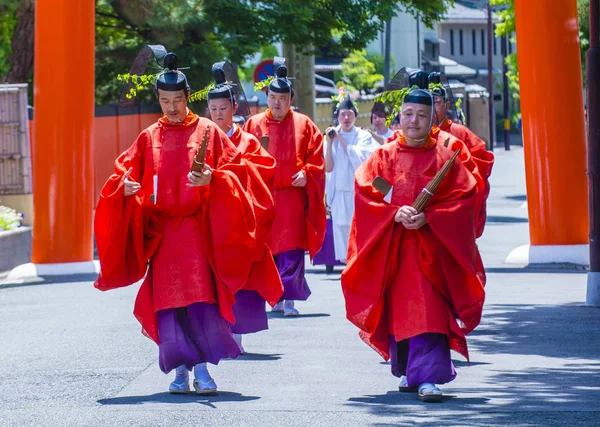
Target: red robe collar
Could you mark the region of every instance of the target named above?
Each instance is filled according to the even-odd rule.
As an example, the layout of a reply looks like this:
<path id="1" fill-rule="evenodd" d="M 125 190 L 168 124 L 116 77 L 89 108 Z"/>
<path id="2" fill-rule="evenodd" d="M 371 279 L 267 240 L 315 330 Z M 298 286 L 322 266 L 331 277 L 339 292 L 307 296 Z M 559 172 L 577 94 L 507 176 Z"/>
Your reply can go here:
<path id="1" fill-rule="evenodd" d="M 199 117 L 188 108 L 188 113 L 183 123 L 173 123 L 169 122 L 165 114 L 159 120 L 159 124 L 164 127 L 168 128 L 177 129 L 177 128 L 184 129 L 192 125 L 198 124 Z"/>
<path id="2" fill-rule="evenodd" d="M 285 117 L 281 120 L 277 120 L 273 115 L 270 110 L 271 109 L 267 109 L 266 112 L 266 117 L 268 120 L 275 121 L 280 121 L 282 122 L 286 120 L 291 117 L 293 112 L 292 109 L 289 110 Z"/>

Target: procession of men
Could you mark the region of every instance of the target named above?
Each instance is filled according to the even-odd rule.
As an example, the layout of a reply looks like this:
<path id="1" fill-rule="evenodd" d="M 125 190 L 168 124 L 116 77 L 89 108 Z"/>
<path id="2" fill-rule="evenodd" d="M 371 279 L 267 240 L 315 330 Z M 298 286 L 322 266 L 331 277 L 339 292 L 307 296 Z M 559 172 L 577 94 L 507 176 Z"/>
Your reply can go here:
<path id="1" fill-rule="evenodd" d="M 359 111 L 356 99 L 342 91 L 335 101 L 334 123 L 322 133 L 309 117 L 293 109 L 294 83 L 283 58 L 275 58 L 275 74 L 262 85 L 267 95 L 267 110 L 252 117 L 234 66 L 225 61 L 213 64 L 211 85 L 201 91 L 192 91 L 174 53 L 153 46 L 152 56 L 164 66 L 153 87 L 164 116 L 143 131 L 115 163 L 115 172 L 106 182 L 96 209 L 95 228 L 101 271 L 95 285 L 101 291 L 128 286 L 143 280 L 133 309 L 145 335 L 157 343 L 160 369 L 166 374 L 173 372 L 168 389 L 171 394 L 213 394 L 219 391 L 207 365 L 241 356 L 253 342 L 241 337 L 269 329 L 269 310 L 288 318 L 302 317 L 295 301 L 310 301 L 311 290 L 305 276 L 306 258 L 313 260 L 323 250 L 344 266 L 341 281 L 347 319 L 357 327 L 361 338 L 390 364 L 400 392 L 413 393 L 424 402 L 442 402 L 443 393 L 439 386 L 457 377 L 450 353 L 452 349 L 469 361 L 467 336 L 480 322 L 484 300 L 485 272 L 475 240 L 484 232 L 486 201 L 494 158 L 479 138 L 457 121 L 450 89 L 443 75 L 403 69 L 396 77 L 405 79 L 402 96 L 377 97 L 370 112 L 371 129 L 356 127 Z M 206 101 L 209 118 L 194 113 L 191 108 L 196 101 Z M 195 377 L 190 388 L 190 371 Z"/>

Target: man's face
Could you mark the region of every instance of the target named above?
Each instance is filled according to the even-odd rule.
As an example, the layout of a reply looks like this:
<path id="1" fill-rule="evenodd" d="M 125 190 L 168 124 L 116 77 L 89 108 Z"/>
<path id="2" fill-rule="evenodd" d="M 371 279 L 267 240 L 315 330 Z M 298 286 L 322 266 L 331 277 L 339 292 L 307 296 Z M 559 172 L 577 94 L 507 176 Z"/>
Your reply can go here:
<path id="1" fill-rule="evenodd" d="M 222 129 L 231 127 L 233 123 L 233 117 L 237 104 L 232 105 L 231 99 L 226 98 L 221 98 L 217 99 L 212 99 L 208 101 L 208 105 L 211 119 L 214 122 Z"/>
<path id="2" fill-rule="evenodd" d="M 439 124 L 446 119 L 447 111 L 448 106 L 449 108 L 449 102 L 445 102 L 444 97 L 434 95 L 434 112 L 437 120 L 435 121 Z"/>
<path id="3" fill-rule="evenodd" d="M 271 90 L 270 90 L 268 94 L 268 98 L 267 100 L 268 106 L 274 117 L 280 120 L 284 118 L 287 114 L 292 104 L 292 100 L 291 93 L 277 93 Z"/>
<path id="4" fill-rule="evenodd" d="M 372 121 L 373 125 L 378 132 L 383 133 L 384 133 L 387 127 L 386 126 L 386 118 L 384 117 L 379 116 L 375 114 L 372 114 Z"/>
<path id="5" fill-rule="evenodd" d="M 413 103 L 406 103 L 403 107 L 401 115 L 401 128 L 405 136 L 410 139 L 417 140 L 422 140 L 426 139 L 430 132 L 431 126 L 431 119 L 432 107 L 425 105 Z"/>
<path id="6" fill-rule="evenodd" d="M 158 96 L 160 105 L 163 113 L 171 123 L 183 123 L 187 114 L 187 97 L 184 90 L 174 91 L 166 91 L 158 88 Z"/>
<path id="7" fill-rule="evenodd" d="M 349 109 L 342 109 L 338 111 L 338 121 L 342 128 L 342 130 L 346 132 L 351 131 L 357 119 L 356 115 L 354 111 Z"/>

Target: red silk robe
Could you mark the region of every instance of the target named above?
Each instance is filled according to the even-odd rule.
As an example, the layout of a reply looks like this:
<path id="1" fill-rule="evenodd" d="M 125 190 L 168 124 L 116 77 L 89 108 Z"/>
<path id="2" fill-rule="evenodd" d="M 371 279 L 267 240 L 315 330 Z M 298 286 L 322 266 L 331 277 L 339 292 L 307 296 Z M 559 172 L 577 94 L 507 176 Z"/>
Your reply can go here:
<path id="1" fill-rule="evenodd" d="M 492 172 L 494 161 L 494 154 L 486 150 L 486 143 L 465 126 L 447 119 L 439 126 L 440 129 L 453 135 L 465 144 L 471 153 L 471 155 L 476 164 L 480 174 L 485 182 L 482 207 L 481 207 L 483 216 L 486 212 L 486 201 L 490 191 L 489 178 Z M 483 226 L 485 226 L 485 220 L 481 229 L 481 233 L 483 233 Z M 477 237 L 481 235 L 480 233 Z"/>
<path id="2" fill-rule="evenodd" d="M 323 137 L 314 123 L 306 116 L 292 111 L 281 121 L 276 121 L 268 111 L 251 117 L 245 125 L 244 130 L 259 138 L 263 135 L 268 135 L 270 140 L 268 150 L 269 154 L 275 158 L 276 164 L 274 185 L 275 189 L 276 212 L 275 219 L 269 240 L 269 245 L 274 255 L 290 250 L 299 249 L 308 250 L 312 259 L 322 246 L 326 228 L 326 218 L 324 200 L 325 176 L 323 149 Z M 302 170 L 307 178 L 306 187 L 294 187 L 292 176 Z"/>
<path id="3" fill-rule="evenodd" d="M 486 200 L 489 194 L 489 184 L 487 178 L 482 175 L 478 168 L 477 163 L 465 143 L 451 134 L 442 130 L 438 127 L 434 126 L 431 132 L 431 136 L 440 144 L 444 145 L 448 140 L 448 148 L 453 152 L 457 149 L 461 149 L 459 157 L 462 163 L 473 176 L 476 180 L 477 184 L 477 196 L 474 208 L 475 230 L 475 237 L 478 238 L 483 234 L 487 216 L 486 209 Z"/>
<path id="4" fill-rule="evenodd" d="M 257 214 L 256 247 L 257 254 L 260 254 L 259 260 L 254 263 L 247 282 L 243 287 L 244 290 L 253 290 L 257 292 L 272 306 L 276 305 L 283 293 L 283 285 L 270 249 L 267 244 L 268 237 L 275 217 L 274 186 L 275 159 L 262 148 L 258 139 L 251 134 L 242 130 L 237 125 L 230 139 L 242 154 L 242 159 L 247 165 L 251 179 L 247 186 L 253 195 L 254 209 Z"/>
<path id="5" fill-rule="evenodd" d="M 218 127 L 208 120 L 189 112 L 184 124 L 170 124 L 164 117 L 141 133 L 131 147 L 119 156 L 115 163 L 115 172 L 104 185 L 97 208 L 94 227 L 101 267 L 101 271 L 95 285 L 100 291 L 131 285 L 146 275 L 135 302 L 134 314 L 140 322 L 144 333 L 158 343 L 156 312 L 164 309 L 182 307 L 198 302 L 217 303 L 223 317 L 231 323 L 235 322 L 232 309 L 235 294 L 247 281 L 256 253 L 255 235 L 257 220 L 253 207 L 253 202 L 244 184 L 249 181 L 249 169 L 242 162 L 241 154 Z M 205 162 L 214 170 L 210 185 L 199 187 L 187 187 L 187 176 L 207 126 L 211 124 Z M 133 171 L 128 179 L 141 183 L 142 189 L 133 196 L 124 197 L 123 176 L 130 167 Z M 158 176 L 156 204 L 151 202 L 154 175 Z"/>
<path id="6" fill-rule="evenodd" d="M 411 205 L 417 196 L 453 153 L 430 138 L 425 147 L 410 147 L 402 144 L 402 137 L 377 149 L 355 174 L 355 213 L 350 235 L 347 267 L 342 275 L 342 287 L 346 302 L 347 318 L 359 328 L 361 337 L 387 360 L 389 356 L 388 338 L 391 333 L 398 342 L 427 332 L 446 333 L 451 348 L 468 358 L 466 335 L 478 325 L 483 307 L 485 274 L 479 253 L 475 244 L 473 211 L 476 195 L 476 179 L 460 162 L 456 161 L 424 211 L 428 223 L 419 230 L 407 230 L 393 219 L 397 211 L 402 205 Z M 393 185 L 391 204 L 384 201 L 384 196 L 373 187 L 372 182 L 378 175 Z M 461 328 L 455 318 L 459 319 L 465 325 Z"/>

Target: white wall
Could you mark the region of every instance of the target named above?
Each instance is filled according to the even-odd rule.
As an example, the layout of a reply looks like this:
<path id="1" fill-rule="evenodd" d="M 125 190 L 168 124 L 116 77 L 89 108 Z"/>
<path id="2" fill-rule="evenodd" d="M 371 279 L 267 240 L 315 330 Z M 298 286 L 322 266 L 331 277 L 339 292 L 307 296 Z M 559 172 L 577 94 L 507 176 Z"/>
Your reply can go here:
<path id="1" fill-rule="evenodd" d="M 419 59 L 417 37 L 417 26 L 416 19 L 406 13 L 401 13 L 392 19 L 391 44 L 391 55 L 395 60 L 397 69 L 403 67 L 420 68 Z M 384 54 L 384 34 L 382 31 L 377 39 L 371 42 L 367 47 L 368 51 Z M 420 49 L 424 50 L 424 35 L 426 27 L 420 22 Z M 393 75 L 397 70 L 394 70 Z"/>
<path id="2" fill-rule="evenodd" d="M 483 24 L 461 24 L 453 23 L 438 23 L 438 33 L 440 38 L 447 42 L 440 45 L 440 55 L 454 60 L 462 64 L 476 69 L 481 68 L 487 68 L 487 25 Z M 500 39 L 495 38 L 496 46 L 496 53 L 493 61 L 494 67 L 499 69 L 502 67 L 501 44 Z M 481 45 L 481 32 L 484 30 L 485 54 L 482 54 Z M 452 29 L 454 33 L 454 55 L 452 54 L 450 30 Z M 460 30 L 463 30 L 463 54 L 460 53 Z M 474 29 L 476 34 L 475 41 L 476 53 L 473 55 L 473 41 L 472 32 Z M 513 52 L 516 52 L 516 48 L 513 43 Z"/>

